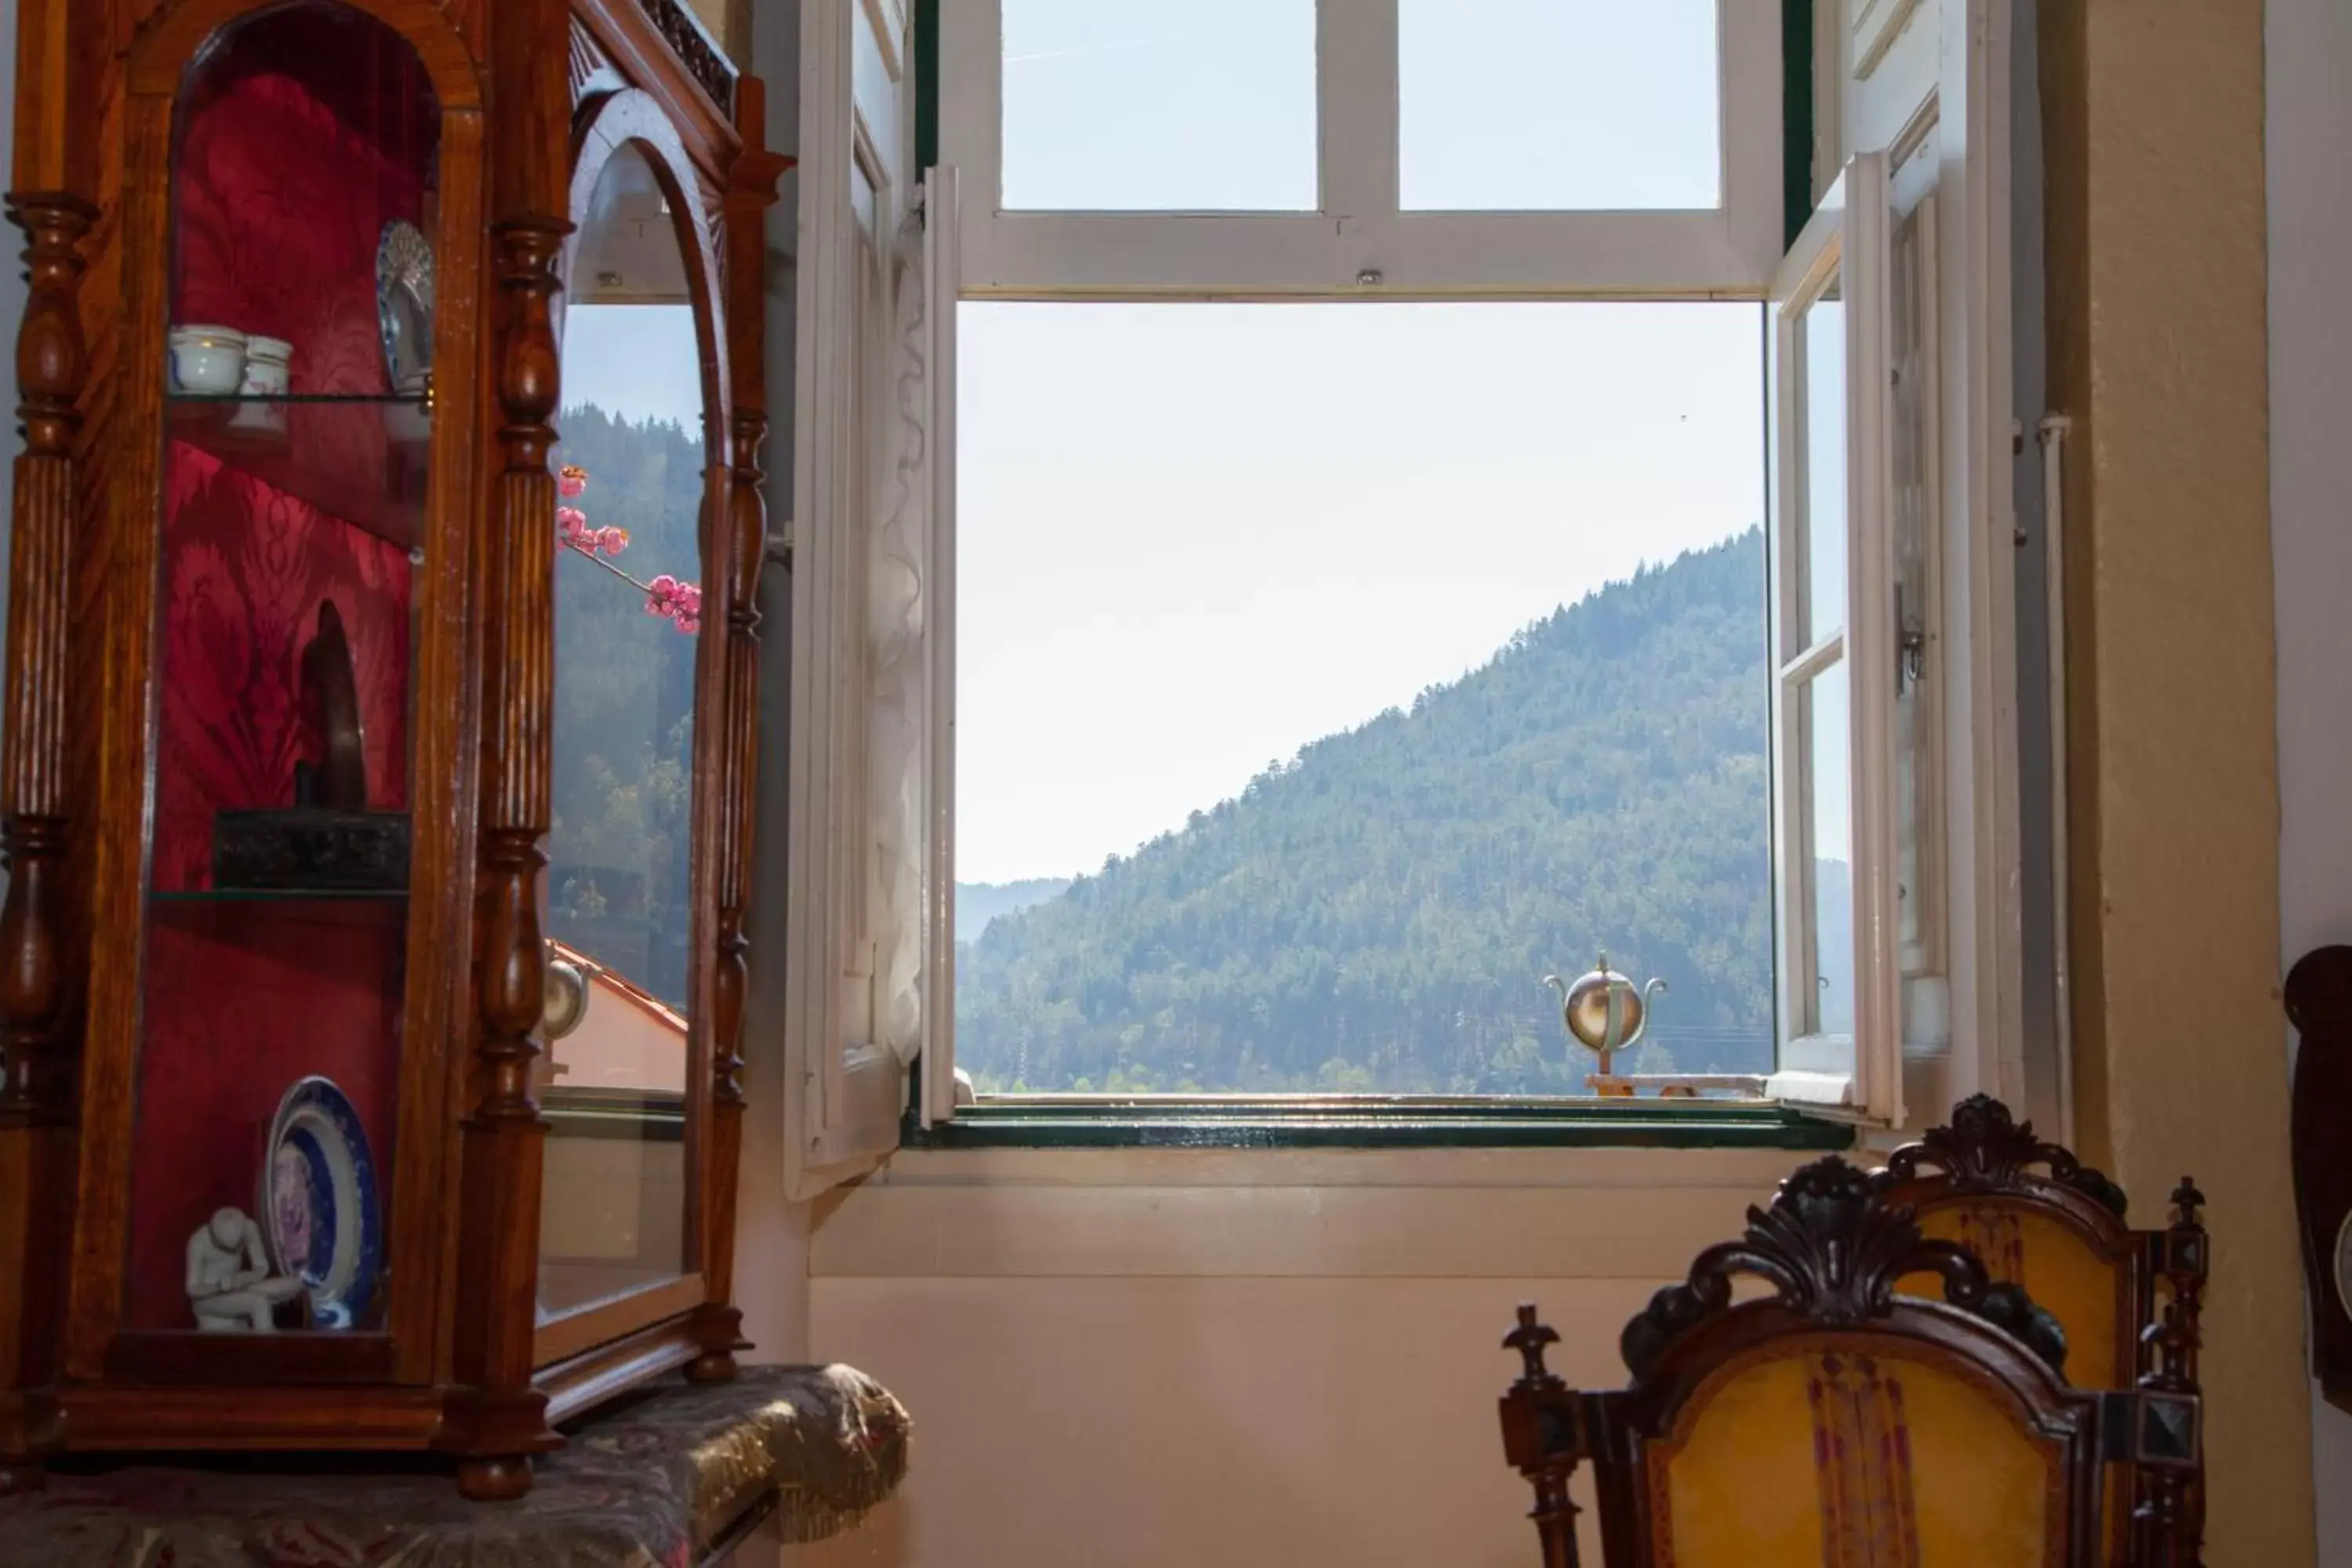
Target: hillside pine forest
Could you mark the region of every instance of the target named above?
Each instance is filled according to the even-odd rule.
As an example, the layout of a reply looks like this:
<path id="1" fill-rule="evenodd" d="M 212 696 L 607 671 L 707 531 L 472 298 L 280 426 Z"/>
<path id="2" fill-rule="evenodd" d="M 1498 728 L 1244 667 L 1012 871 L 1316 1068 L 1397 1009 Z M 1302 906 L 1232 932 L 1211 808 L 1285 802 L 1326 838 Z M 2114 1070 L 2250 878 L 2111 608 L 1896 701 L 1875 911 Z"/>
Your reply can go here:
<path id="1" fill-rule="evenodd" d="M 1605 587 L 1518 633 L 1484 666 L 1348 731 L 1317 741 L 1183 825 L 1076 881 L 958 888 L 957 1058 L 982 1093 L 1072 1091 L 1581 1093 L 1591 1057 L 1569 1046 L 1546 974 L 1581 974 L 1601 950 L 1638 984 L 1666 978 L 1647 1038 L 1618 1066 L 1634 1072 L 1769 1072 L 1772 1065 L 1767 697 L 1761 531 L 1755 530 Z"/>
<path id="2" fill-rule="evenodd" d="M 556 662 L 551 828 L 548 837 L 550 932 L 681 1010 L 687 1005 L 688 933 L 688 858 L 696 639 L 645 610 L 645 595 L 585 558 L 562 551 L 555 563 Z M 625 529 L 629 542 L 611 563 L 644 582 L 665 574 L 692 582 L 700 579 L 697 530 L 705 480 L 702 433 L 663 420 L 630 421 L 590 405 L 563 410 L 554 463 L 585 468 L 588 487 L 574 501 L 593 526 Z"/>

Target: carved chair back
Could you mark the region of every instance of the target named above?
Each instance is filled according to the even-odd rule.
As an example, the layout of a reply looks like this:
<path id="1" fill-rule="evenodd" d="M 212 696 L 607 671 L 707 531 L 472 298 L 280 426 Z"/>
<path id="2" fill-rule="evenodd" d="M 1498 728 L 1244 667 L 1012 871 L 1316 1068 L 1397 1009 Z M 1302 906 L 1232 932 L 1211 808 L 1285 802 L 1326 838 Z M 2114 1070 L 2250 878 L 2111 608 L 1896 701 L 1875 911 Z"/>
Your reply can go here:
<path id="1" fill-rule="evenodd" d="M 1572 1391 L 1543 1366 L 1545 1348 L 1558 1338 L 1525 1306 L 1506 1346 L 1521 1353 L 1523 1373 L 1500 1403 L 1507 1459 L 1532 1483 L 1545 1568 L 1575 1568 L 1580 1560 L 1569 1480 L 1580 1463 L 1593 1464 L 1606 1568 L 1928 1568 L 1942 1563 L 2092 1568 L 2101 1562 L 2103 1478 L 2110 1461 L 2181 1467 L 2195 1453 L 2199 1410 L 2195 1394 L 2150 1390 L 2104 1394 L 2065 1383 L 2063 1333 L 2017 1284 L 1999 1282 L 1958 1242 L 1924 1237 L 1908 1206 L 1886 1201 L 1885 1179 L 1831 1157 L 1796 1172 L 1766 1210 L 1750 1209 L 1746 1236 L 1703 1251 L 1684 1283 L 1661 1290 L 1620 1340 L 1632 1384 L 1609 1394 Z M 1898 1280 L 1935 1277 L 1941 1300 L 1898 1294 Z M 1761 1280 L 1770 1293 L 1735 1302 L 1732 1282 L 1743 1275 Z"/>
<path id="2" fill-rule="evenodd" d="M 2170 1224 L 2164 1229 L 2135 1229 L 2126 1225 L 2127 1200 L 2119 1186 L 2062 1146 L 2042 1141 L 2000 1100 L 1979 1094 L 1955 1105 L 1950 1123 L 1893 1152 L 1885 1169 L 1889 1200 L 1911 1205 L 1926 1236 L 1956 1241 L 1974 1252 L 1995 1281 L 2018 1284 L 2057 1319 L 2067 1338 L 2069 1379 L 2084 1388 L 2123 1390 L 2147 1387 L 2198 1393 L 2198 1325 L 2209 1258 L 2208 1239 L 2199 1214 L 2205 1197 L 2186 1176 L 2171 1195 Z M 2132 1563 L 2131 1523 L 2136 1509 L 2153 1500 L 2134 1494 L 2128 1476 L 2118 1476 L 2108 1501 L 2105 1561 L 2116 1566 Z M 2188 1478 L 2187 1529 L 2201 1538 L 2201 1471 Z M 1915 1292 L 1931 1282 L 1913 1279 L 1898 1289 Z"/>

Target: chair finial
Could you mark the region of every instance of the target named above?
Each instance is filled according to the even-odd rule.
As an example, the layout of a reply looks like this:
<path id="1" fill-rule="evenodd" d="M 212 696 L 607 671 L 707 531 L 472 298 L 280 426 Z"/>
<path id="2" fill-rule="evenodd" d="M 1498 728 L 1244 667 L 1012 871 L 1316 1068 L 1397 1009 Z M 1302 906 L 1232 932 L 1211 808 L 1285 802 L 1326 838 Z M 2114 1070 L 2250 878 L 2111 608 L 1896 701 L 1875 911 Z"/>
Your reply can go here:
<path id="1" fill-rule="evenodd" d="M 1523 1360 L 1522 1381 L 1528 1383 L 1546 1383 L 1553 1380 L 1543 1361 L 1547 1347 L 1559 1342 L 1559 1337 L 1556 1331 L 1538 1321 L 1535 1303 L 1521 1303 L 1517 1310 L 1517 1327 L 1503 1341 L 1503 1348 L 1518 1351 Z"/>

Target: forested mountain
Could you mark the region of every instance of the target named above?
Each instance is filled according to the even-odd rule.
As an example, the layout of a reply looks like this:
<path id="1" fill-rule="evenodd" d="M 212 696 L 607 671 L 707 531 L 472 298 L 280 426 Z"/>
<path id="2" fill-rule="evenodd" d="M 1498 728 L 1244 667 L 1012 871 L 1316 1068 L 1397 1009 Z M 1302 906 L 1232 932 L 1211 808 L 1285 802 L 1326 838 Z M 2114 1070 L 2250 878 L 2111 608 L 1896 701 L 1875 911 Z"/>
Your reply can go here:
<path id="1" fill-rule="evenodd" d="M 1070 887 L 1069 879 L 1031 879 L 1001 883 L 956 883 L 954 890 L 954 929 L 960 942 L 967 942 L 977 937 L 996 917 L 1055 898 Z"/>
<path id="2" fill-rule="evenodd" d="M 1604 588 L 1520 632 L 1483 668 L 1349 731 L 1317 741 L 1230 798 L 1043 903 L 998 916 L 959 952 L 957 1056 L 982 1089 L 1580 1093 L 1590 1055 L 1570 1057 L 1547 973 L 1580 974 L 1601 949 L 1635 981 L 1667 978 L 1649 1037 L 1621 1070 L 1769 1071 L 1771 1058 L 1766 678 L 1760 532 L 1754 531 Z"/>
<path id="3" fill-rule="evenodd" d="M 696 638 L 646 611 L 646 595 L 589 557 L 561 550 L 555 563 L 556 664 L 552 783 L 553 820 L 548 840 L 551 933 L 676 1006 L 686 1005 L 690 765 Z M 704 483 L 701 432 L 662 421 L 632 422 L 591 405 L 564 409 L 555 462 L 586 469 L 586 489 L 562 503 L 582 510 L 590 527 L 625 530 L 626 547 L 599 559 L 643 582 L 663 574 L 699 583 L 698 524 Z"/>

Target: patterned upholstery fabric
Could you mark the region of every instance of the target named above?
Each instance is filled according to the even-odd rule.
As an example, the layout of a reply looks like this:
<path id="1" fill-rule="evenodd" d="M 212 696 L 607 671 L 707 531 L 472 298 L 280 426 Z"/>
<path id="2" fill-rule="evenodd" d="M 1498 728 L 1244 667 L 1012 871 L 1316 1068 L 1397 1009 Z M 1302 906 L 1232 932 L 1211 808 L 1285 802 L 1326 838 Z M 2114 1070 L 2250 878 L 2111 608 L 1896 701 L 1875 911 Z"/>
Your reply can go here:
<path id="1" fill-rule="evenodd" d="M 786 1540 L 813 1541 L 850 1527 L 891 1493 L 906 1471 L 909 1422 L 903 1406 L 881 1386 L 850 1367 L 747 1368 L 731 1384 L 673 1386 L 592 1415 L 570 1430 L 569 1447 L 541 1460 L 534 1489 L 515 1503 L 473 1504 L 461 1500 L 446 1472 L 420 1467 L 397 1475 L 305 1474 L 298 1476 L 135 1468 L 52 1477 L 47 1490 L 0 1502 L 0 1564 L 63 1568 L 689 1568 L 773 1487 Z"/>
<path id="2" fill-rule="evenodd" d="M 2035 1440 L 2006 1401 L 1928 1352 L 1885 1340 L 1843 1343 L 1827 1338 L 1813 1346 L 1785 1342 L 1727 1369 L 1693 1399 L 1675 1439 L 1651 1449 L 1649 1471 L 1660 1568 L 2020 1568 L 2060 1562 L 2059 1543 L 2049 1539 L 2061 1480 L 2053 1456 Z"/>
<path id="3" fill-rule="evenodd" d="M 2068 1380 L 2086 1388 L 2118 1389 L 2132 1386 L 2125 1323 L 2135 1309 L 2128 1292 L 2129 1278 L 2117 1264 L 2101 1258 L 2078 1232 L 2045 1214 L 1994 1201 L 1932 1205 L 1917 1215 L 1925 1236 L 1956 1241 L 1974 1252 L 1995 1281 L 2023 1286 L 2032 1300 L 2057 1318 L 2066 1335 Z M 1913 1279 L 1897 1287 L 1908 1293 L 1928 1295 L 1937 1288 L 1932 1280 Z"/>
<path id="4" fill-rule="evenodd" d="M 1917 1216 L 1922 1232 L 1930 1237 L 1953 1240 L 1975 1252 L 1995 1281 L 2022 1286 L 2033 1300 L 2058 1319 L 2068 1342 L 2067 1374 L 2078 1387 L 2126 1390 L 2134 1383 L 2132 1327 L 2137 1316 L 2127 1276 L 2119 1265 L 2101 1257 L 2078 1231 L 2042 1212 L 1991 1198 L 1933 1204 Z M 2132 1496 L 2131 1476 L 2120 1469 L 2107 1477 L 2104 1538 L 2111 1543 L 2109 1557 L 2118 1563 L 2126 1557 Z M 1905 1280 L 1897 1289 L 1927 1296 L 1937 1288 L 1931 1278 Z"/>

